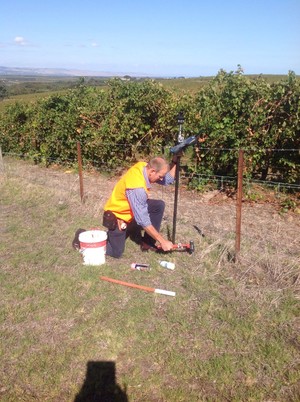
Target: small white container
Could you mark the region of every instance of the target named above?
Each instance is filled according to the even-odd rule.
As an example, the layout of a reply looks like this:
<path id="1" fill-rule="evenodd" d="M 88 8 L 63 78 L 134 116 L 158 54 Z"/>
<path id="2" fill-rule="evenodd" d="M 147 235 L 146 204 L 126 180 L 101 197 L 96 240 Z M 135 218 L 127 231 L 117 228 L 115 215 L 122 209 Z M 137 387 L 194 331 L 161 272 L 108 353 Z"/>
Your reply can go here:
<path id="1" fill-rule="evenodd" d="M 175 264 L 171 262 L 165 261 L 160 261 L 160 265 L 165 268 L 172 270 L 176 269 L 175 268 Z"/>

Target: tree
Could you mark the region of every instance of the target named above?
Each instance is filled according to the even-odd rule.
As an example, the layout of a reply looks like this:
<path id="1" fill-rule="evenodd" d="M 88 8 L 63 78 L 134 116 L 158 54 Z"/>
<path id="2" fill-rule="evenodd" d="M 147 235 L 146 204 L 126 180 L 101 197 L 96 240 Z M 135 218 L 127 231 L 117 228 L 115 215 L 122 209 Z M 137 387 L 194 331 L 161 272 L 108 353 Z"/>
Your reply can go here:
<path id="1" fill-rule="evenodd" d="M 4 84 L 0 84 L 0 101 L 4 99 L 4 98 L 8 96 L 8 91 L 5 85 Z"/>

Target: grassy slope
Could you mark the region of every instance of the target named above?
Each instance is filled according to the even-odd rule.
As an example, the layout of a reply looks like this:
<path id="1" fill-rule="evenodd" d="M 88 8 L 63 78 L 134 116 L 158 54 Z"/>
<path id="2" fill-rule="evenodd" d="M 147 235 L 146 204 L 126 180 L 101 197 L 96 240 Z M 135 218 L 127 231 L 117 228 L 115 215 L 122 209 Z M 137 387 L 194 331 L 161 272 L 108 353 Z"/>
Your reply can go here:
<path id="1" fill-rule="evenodd" d="M 80 255 L 69 246 L 77 227 L 91 227 L 96 219 L 90 204 L 82 206 L 74 196 L 46 187 L 42 172 L 39 181 L 28 181 L 22 173 L 18 176 L 7 175 L 0 180 L 0 260 L 1 305 L 0 326 L 1 336 L 0 381 L 0 401 L 30 400 L 47 401 L 73 401 L 83 385 L 88 362 L 98 362 L 99 375 L 108 361 L 116 367 L 116 401 L 187 401 L 295 401 L 300 399 L 299 376 L 299 302 L 292 288 L 279 288 L 273 283 L 259 285 L 251 280 L 239 282 L 235 273 L 240 269 L 221 259 L 222 249 L 211 248 L 210 240 L 205 238 L 197 242 L 197 251 L 193 257 L 183 253 L 168 258 L 176 259 L 176 269 L 172 271 L 165 270 L 158 265 L 158 257 L 154 254 L 141 255 L 133 242 L 127 242 L 125 256 L 120 260 L 109 259 L 103 267 L 83 267 Z M 100 274 L 145 285 L 176 291 L 176 298 L 147 293 L 100 281 Z M 134 259 L 147 260 L 153 268 L 150 272 L 130 271 L 129 264 Z M 63 176 L 58 181 L 67 189 Z"/>
<path id="2" fill-rule="evenodd" d="M 195 93 L 202 89 L 213 77 L 195 77 L 193 78 L 162 79 L 157 79 L 157 81 L 161 82 L 165 87 L 173 90 L 182 92 Z M 44 97 L 54 94 L 63 94 L 67 89 L 57 89 L 58 84 L 62 85 L 65 79 L 61 78 L 55 82 L 55 78 L 49 79 L 49 86 L 53 81 L 53 90 L 51 90 L 33 93 L 27 93 L 12 96 L 0 102 L 0 112 L 4 110 L 6 105 L 17 102 L 31 102 Z M 264 75 L 265 79 L 270 82 L 274 82 L 279 80 L 284 79 L 285 75 Z M 32 81 L 34 85 L 33 90 L 38 91 L 39 79 L 42 86 L 46 78 L 33 77 Z M 106 86 L 104 84 L 106 80 L 102 79 L 98 79 L 102 88 Z M 22 85 L 22 77 L 18 77 L 18 84 L 13 85 Z M 70 78 L 65 78 L 66 85 L 69 81 L 72 86 L 72 82 Z M 24 77 L 24 84 L 29 83 Z M 26 92 L 27 92 L 31 89 L 26 87 Z M 254 79 L 257 76 L 248 76 Z"/>

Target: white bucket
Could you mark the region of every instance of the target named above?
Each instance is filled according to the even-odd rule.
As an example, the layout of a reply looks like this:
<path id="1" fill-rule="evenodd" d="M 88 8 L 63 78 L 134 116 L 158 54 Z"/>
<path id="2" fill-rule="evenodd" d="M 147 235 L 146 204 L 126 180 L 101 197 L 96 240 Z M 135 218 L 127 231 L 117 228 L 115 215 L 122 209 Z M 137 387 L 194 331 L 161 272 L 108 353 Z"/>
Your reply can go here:
<path id="1" fill-rule="evenodd" d="M 106 244 L 107 234 L 105 231 L 95 230 L 89 230 L 91 231 L 86 231 L 79 234 L 80 250 L 83 257 L 83 265 L 101 265 L 105 263 Z"/>

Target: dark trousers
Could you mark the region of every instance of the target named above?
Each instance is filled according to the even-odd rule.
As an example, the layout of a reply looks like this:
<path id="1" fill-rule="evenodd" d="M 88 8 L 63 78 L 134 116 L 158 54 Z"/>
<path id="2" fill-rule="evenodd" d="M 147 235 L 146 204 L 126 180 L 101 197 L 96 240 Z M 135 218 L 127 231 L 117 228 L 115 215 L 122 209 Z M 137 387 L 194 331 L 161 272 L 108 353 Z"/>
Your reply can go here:
<path id="1" fill-rule="evenodd" d="M 108 255 L 116 258 L 120 258 L 124 251 L 126 238 L 130 237 L 138 243 L 142 240 L 146 243 L 150 245 L 155 245 L 155 240 L 145 232 L 143 240 L 141 236 L 142 227 L 138 225 L 134 219 L 133 221 L 128 224 L 126 230 L 121 230 L 117 227 L 114 231 L 108 230 L 107 235 L 108 236 L 107 240 L 106 255 Z M 165 207 L 165 201 L 159 200 L 147 199 L 148 211 L 152 225 L 159 232 L 161 224 Z"/>

